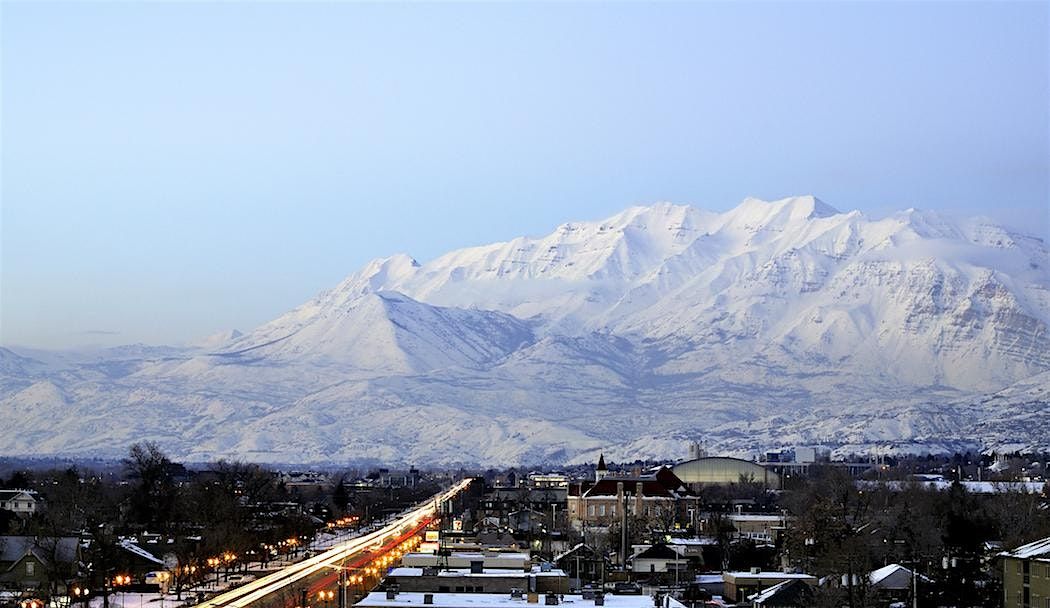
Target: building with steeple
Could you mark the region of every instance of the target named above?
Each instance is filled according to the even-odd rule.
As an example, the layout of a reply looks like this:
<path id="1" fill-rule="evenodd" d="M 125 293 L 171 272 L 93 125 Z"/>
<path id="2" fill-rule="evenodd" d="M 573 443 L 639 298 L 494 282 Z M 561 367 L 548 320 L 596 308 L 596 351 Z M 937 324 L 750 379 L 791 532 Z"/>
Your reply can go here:
<path id="1" fill-rule="evenodd" d="M 595 482 L 600 481 L 605 478 L 608 474 L 608 469 L 604 459 L 604 454 L 602 453 L 599 458 L 595 471 Z"/>

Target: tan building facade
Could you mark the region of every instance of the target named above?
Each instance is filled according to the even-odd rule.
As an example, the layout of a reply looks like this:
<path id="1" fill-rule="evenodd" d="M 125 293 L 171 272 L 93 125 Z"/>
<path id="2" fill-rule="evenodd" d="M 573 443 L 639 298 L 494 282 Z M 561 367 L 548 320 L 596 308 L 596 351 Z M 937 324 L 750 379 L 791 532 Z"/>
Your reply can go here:
<path id="1" fill-rule="evenodd" d="M 664 467 L 648 475 L 636 477 L 622 477 L 602 476 L 594 482 L 570 485 L 567 501 L 569 521 L 574 528 L 608 526 L 624 518 L 642 518 L 671 523 L 687 520 L 688 509 L 695 507 L 698 499 L 668 468 Z"/>
<path id="2" fill-rule="evenodd" d="M 1003 571 L 1003 589 L 1004 593 L 1003 604 L 1004 608 L 1050 608 L 1050 537 L 1048 537 L 1000 554 Z"/>

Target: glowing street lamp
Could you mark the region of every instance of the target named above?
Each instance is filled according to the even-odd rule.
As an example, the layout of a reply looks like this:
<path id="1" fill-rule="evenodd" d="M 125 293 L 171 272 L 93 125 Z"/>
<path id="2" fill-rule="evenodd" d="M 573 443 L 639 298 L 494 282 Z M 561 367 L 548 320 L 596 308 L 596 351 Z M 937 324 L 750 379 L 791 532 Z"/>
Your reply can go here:
<path id="1" fill-rule="evenodd" d="M 321 590 L 318 595 L 319 599 L 324 602 L 325 608 L 328 608 L 330 602 L 334 597 L 335 593 L 329 590 L 329 591 Z"/>

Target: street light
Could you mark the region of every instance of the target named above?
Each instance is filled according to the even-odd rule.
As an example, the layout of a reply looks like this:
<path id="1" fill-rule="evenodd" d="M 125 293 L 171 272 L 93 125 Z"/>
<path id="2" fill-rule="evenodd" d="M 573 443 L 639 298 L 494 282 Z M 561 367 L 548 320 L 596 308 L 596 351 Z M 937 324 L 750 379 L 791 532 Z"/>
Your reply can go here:
<path id="1" fill-rule="evenodd" d="M 323 601 L 326 608 L 328 608 L 330 601 L 334 598 L 335 594 L 333 591 L 329 591 L 321 590 L 318 595 L 319 599 Z"/>
<path id="2" fill-rule="evenodd" d="M 113 588 L 120 588 L 125 587 L 131 583 L 131 577 L 128 575 L 119 575 L 119 574 L 114 577 L 113 584 Z M 125 601 L 125 593 L 123 589 L 120 590 L 121 600 L 121 607 L 123 608 Z"/>
<path id="3" fill-rule="evenodd" d="M 83 601 L 86 605 L 91 591 L 87 588 L 78 586 L 75 586 L 72 591 L 77 601 Z"/>

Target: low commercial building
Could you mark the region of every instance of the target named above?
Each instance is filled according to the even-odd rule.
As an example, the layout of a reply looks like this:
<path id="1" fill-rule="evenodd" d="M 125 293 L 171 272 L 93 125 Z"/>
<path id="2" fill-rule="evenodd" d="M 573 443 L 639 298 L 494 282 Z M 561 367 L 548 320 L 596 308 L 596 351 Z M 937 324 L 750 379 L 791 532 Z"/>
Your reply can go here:
<path id="1" fill-rule="evenodd" d="M 428 567 L 451 568 L 470 568 L 480 561 L 483 569 L 513 569 L 521 571 L 532 571 L 532 562 L 530 557 L 527 553 L 519 552 L 507 552 L 485 551 L 483 552 L 453 552 L 449 555 L 445 556 L 432 553 L 409 553 L 404 555 L 401 560 L 402 566 L 419 568 Z"/>
<path id="2" fill-rule="evenodd" d="M 535 488 L 568 488 L 570 480 L 569 476 L 564 473 L 558 472 L 543 473 L 537 472 L 533 472 L 528 475 L 528 486 Z"/>
<path id="3" fill-rule="evenodd" d="M 812 586 L 817 584 L 817 578 L 808 574 L 771 571 L 761 571 L 756 568 L 746 572 L 723 572 L 724 596 L 728 601 L 739 603 L 746 601 L 749 597 L 785 581 L 798 580 Z"/>
<path id="4" fill-rule="evenodd" d="M 726 516 L 736 530 L 735 537 L 744 538 L 761 542 L 776 542 L 781 534 L 786 528 L 786 516 L 782 514 L 752 513 L 733 513 Z"/>
<path id="5" fill-rule="evenodd" d="M 999 554 L 1003 568 L 1003 590 L 1004 594 L 1003 607 L 1008 608 L 1044 608 L 1050 605 L 1050 536 Z"/>
<path id="6" fill-rule="evenodd" d="M 669 597 L 662 598 L 659 604 L 655 604 L 653 598 L 645 595 L 615 595 L 607 594 L 571 595 L 545 594 L 495 594 L 420 593 L 388 591 L 371 593 L 354 606 L 358 608 L 415 608 L 423 606 L 434 606 L 440 608 L 526 608 L 540 605 L 547 606 L 564 604 L 572 608 L 594 608 L 595 606 L 609 608 L 654 608 L 654 605 L 663 608 L 686 608 L 681 602 Z"/>
<path id="7" fill-rule="evenodd" d="M 527 592 L 545 593 L 550 592 L 562 594 L 569 592 L 568 576 L 564 571 L 544 565 L 537 565 L 526 571 L 519 569 L 454 568 L 442 569 L 435 567 L 401 567 L 393 569 L 386 578 L 387 587 L 396 585 L 400 592 L 470 593 L 509 593 L 515 589 Z"/>

